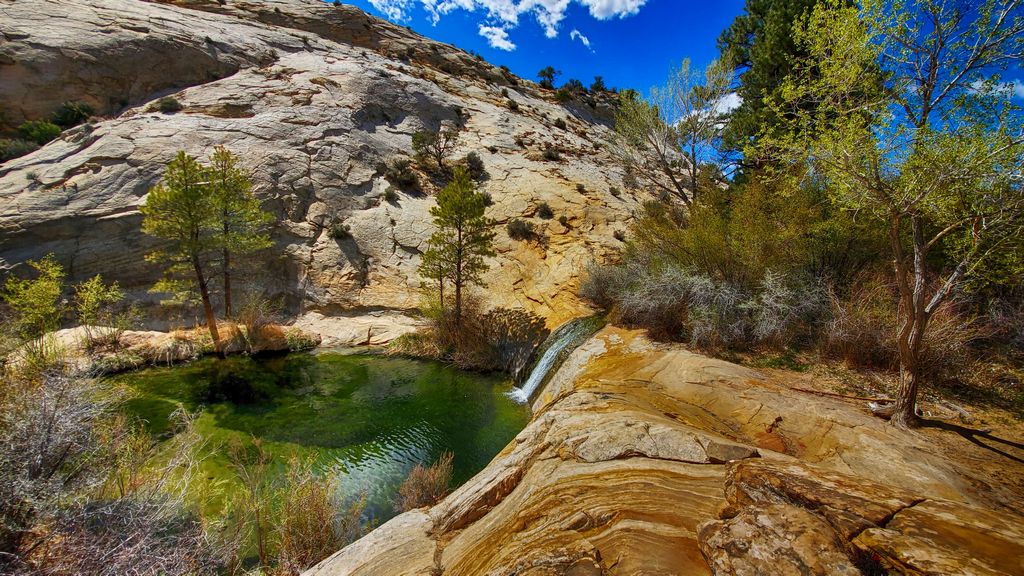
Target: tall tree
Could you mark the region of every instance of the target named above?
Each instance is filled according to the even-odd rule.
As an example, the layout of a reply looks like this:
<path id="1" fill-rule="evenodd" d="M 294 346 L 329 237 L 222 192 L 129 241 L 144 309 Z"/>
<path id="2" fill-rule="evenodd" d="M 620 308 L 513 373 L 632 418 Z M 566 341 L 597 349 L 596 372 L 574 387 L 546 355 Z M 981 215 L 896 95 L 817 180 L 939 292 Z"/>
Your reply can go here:
<path id="1" fill-rule="evenodd" d="M 182 278 L 191 278 L 187 283 L 197 287 L 201 297 L 206 321 L 216 353 L 222 354 L 215 314 L 210 295 L 208 274 L 210 262 L 217 258 L 220 246 L 219 239 L 223 229 L 215 195 L 211 189 L 209 171 L 191 156 L 181 150 L 168 165 L 162 181 L 150 190 L 140 210 L 143 215 L 142 231 L 165 241 L 164 247 L 147 255 L 148 260 L 160 263 L 165 266 L 165 281 L 157 286 L 158 290 L 180 292 Z"/>
<path id="2" fill-rule="evenodd" d="M 640 99 L 635 92 L 623 92 L 615 122 L 616 137 L 611 151 L 627 171 L 655 189 L 678 198 L 688 206 L 699 193 L 702 170 L 719 161 L 718 151 L 724 119 L 723 101 L 730 91 L 731 71 L 716 60 L 703 70 L 692 70 L 689 60 L 684 60 L 679 68 L 672 70 L 666 85 L 652 89 L 649 102 Z"/>
<path id="3" fill-rule="evenodd" d="M 493 222 L 485 216 L 486 200 L 484 195 L 475 191 L 473 182 L 465 169 L 458 167 L 454 170 L 453 180 L 437 195 L 437 205 L 429 211 L 437 229 L 429 239 L 419 272 L 425 277 L 438 280 L 442 291 L 446 280 L 454 289 L 454 318 L 456 331 L 461 328 L 464 289 L 470 285 L 484 286 L 481 275 L 488 268 L 484 258 L 495 255 L 492 246 L 495 234 L 492 230 Z"/>
<path id="4" fill-rule="evenodd" d="M 922 378 L 921 353 L 932 316 L 989 259 L 1016 244 L 1024 229 L 1024 123 L 1020 109 L 1011 103 L 1012 89 L 1000 80 L 999 72 L 1024 60 L 1024 18 L 1020 0 L 986 0 L 974 3 L 921 0 L 867 0 L 860 11 L 839 1 L 823 2 L 797 24 L 794 37 L 805 58 L 797 61 L 771 105 L 775 113 L 788 119 L 784 128 L 766 130 L 765 147 L 782 158 L 807 160 L 816 174 L 826 179 L 835 203 L 875 218 L 887 231 L 899 298 L 900 317 L 897 338 L 901 377 L 892 423 L 905 428 L 916 423 L 916 401 Z M 877 89 L 875 72 L 880 66 L 887 80 L 884 89 Z"/>
<path id="5" fill-rule="evenodd" d="M 210 158 L 209 177 L 215 205 L 221 224 L 217 241 L 221 246 L 222 261 L 224 312 L 225 317 L 232 317 L 232 255 L 243 255 L 271 246 L 271 241 L 264 229 L 273 217 L 262 210 L 259 201 L 253 194 L 251 181 L 237 166 L 237 157 L 223 146 L 217 146 Z"/>
<path id="6" fill-rule="evenodd" d="M 798 18 L 816 5 L 821 0 L 746 0 L 744 10 L 720 36 L 718 42 L 722 60 L 738 74 L 739 83 L 736 91 L 741 101 L 739 106 L 731 112 L 723 137 L 724 147 L 739 153 L 755 141 L 763 127 L 777 125 L 780 121 L 775 111 L 765 103 L 765 98 L 774 94 L 791 71 L 794 60 L 806 56 L 806 51 L 793 40 L 793 24 Z"/>

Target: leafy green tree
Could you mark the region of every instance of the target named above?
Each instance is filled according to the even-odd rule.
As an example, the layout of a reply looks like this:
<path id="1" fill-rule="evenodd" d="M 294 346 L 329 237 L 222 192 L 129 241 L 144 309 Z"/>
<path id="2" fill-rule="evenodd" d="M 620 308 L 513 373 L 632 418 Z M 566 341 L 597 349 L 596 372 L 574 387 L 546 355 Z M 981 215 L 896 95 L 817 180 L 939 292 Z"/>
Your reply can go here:
<path id="1" fill-rule="evenodd" d="M 3 297 L 13 314 L 11 325 L 17 337 L 24 342 L 32 342 L 59 328 L 64 308 L 61 298 L 65 273 L 51 253 L 39 261 L 27 261 L 28 266 L 35 270 L 36 277 L 32 279 L 23 279 L 12 276 L 7 278 L 3 291 Z"/>
<path id="2" fill-rule="evenodd" d="M 549 89 L 553 89 L 556 77 L 560 75 L 561 71 L 557 70 L 551 66 L 547 66 L 539 71 L 536 76 L 540 79 L 539 84 L 542 88 Z"/>
<path id="3" fill-rule="evenodd" d="M 792 68 L 794 58 L 806 57 L 806 53 L 792 38 L 793 21 L 818 4 L 820 0 L 746 0 L 744 10 L 720 36 L 718 42 L 721 58 L 739 74 L 737 93 L 741 100 L 740 105 L 732 111 L 723 138 L 724 146 L 730 150 L 741 151 L 757 137 L 763 127 L 777 125 L 780 121 L 775 111 L 764 103 L 765 98 L 775 93 Z"/>
<path id="4" fill-rule="evenodd" d="M 816 176 L 825 179 L 835 204 L 872 218 L 886 230 L 899 294 L 900 319 L 896 338 L 902 376 L 891 422 L 902 428 L 916 423 L 916 400 L 922 377 L 921 354 L 931 318 L 940 305 L 954 297 L 985 262 L 1014 246 L 1024 230 L 1024 129 L 1020 109 L 1011 103 L 1011 89 L 1000 81 L 999 72 L 1024 60 L 1024 21 L 1020 0 L 985 0 L 972 6 L 965 3 L 900 0 L 868 0 L 860 10 L 838 1 L 823 2 L 793 28 L 798 52 L 808 55 L 794 62 L 793 71 L 770 102 L 774 114 L 787 118 L 786 126 L 766 129 L 762 149 L 783 161 L 806 161 Z M 887 85 L 878 90 L 876 69 L 882 69 Z"/>
<path id="5" fill-rule="evenodd" d="M 424 277 L 438 281 L 443 295 L 444 283 L 449 281 L 454 290 L 454 318 L 456 331 L 461 327 L 464 288 L 470 285 L 484 286 L 481 275 L 488 268 L 484 258 L 495 255 L 492 246 L 495 234 L 492 230 L 493 222 L 485 216 L 486 200 L 483 194 L 476 192 L 471 178 L 463 168 L 456 167 L 452 181 L 437 195 L 437 204 L 430 212 L 437 230 L 430 237 L 421 263 L 420 272 Z"/>
<path id="6" fill-rule="evenodd" d="M 702 171 L 719 161 L 718 148 L 724 119 L 720 105 L 730 88 L 731 71 L 716 61 L 702 71 L 692 70 L 689 60 L 684 60 L 680 67 L 672 71 L 666 86 L 651 89 L 650 102 L 640 99 L 634 91 L 623 92 L 615 121 L 616 140 L 611 150 L 626 171 L 661 193 L 677 197 L 688 205 L 700 192 Z"/>
<path id="7" fill-rule="evenodd" d="M 590 86 L 590 90 L 595 93 L 607 91 L 608 89 L 606 85 L 602 76 L 598 75 L 594 77 L 594 80 Z"/>
<path id="8" fill-rule="evenodd" d="M 150 190 L 140 210 L 143 216 L 142 228 L 145 233 L 165 241 L 163 247 L 147 255 L 148 260 L 162 264 L 165 268 L 165 280 L 154 288 L 180 295 L 190 286 L 197 287 L 201 297 L 205 317 L 216 353 L 222 353 L 214 310 L 210 294 L 209 263 L 218 256 L 223 225 L 217 203 L 217 196 L 211 192 L 209 171 L 191 156 L 181 150 L 168 165 L 162 181 Z"/>
<path id="9" fill-rule="evenodd" d="M 217 146 L 210 158 L 209 177 L 216 209 L 221 223 L 218 240 L 221 250 L 225 317 L 232 317 L 232 256 L 247 254 L 271 246 L 271 241 L 264 229 L 273 217 L 261 209 L 260 202 L 253 194 L 250 180 L 237 165 L 237 157 L 223 146 Z"/>

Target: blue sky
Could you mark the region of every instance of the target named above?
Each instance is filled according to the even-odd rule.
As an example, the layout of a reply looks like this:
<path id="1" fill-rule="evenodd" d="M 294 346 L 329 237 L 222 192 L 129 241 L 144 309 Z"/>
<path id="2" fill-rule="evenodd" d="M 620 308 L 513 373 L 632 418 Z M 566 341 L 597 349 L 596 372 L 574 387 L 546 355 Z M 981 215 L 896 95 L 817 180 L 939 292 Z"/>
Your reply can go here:
<path id="1" fill-rule="evenodd" d="M 557 83 L 576 77 L 589 86 L 595 75 L 603 76 L 607 85 L 622 88 L 634 88 L 645 94 L 651 86 L 664 83 L 670 68 L 687 56 L 700 67 L 717 57 L 716 38 L 742 10 L 744 0 L 353 0 L 344 0 L 371 13 L 411 27 L 421 34 L 480 54 L 494 64 L 504 64 L 521 76 L 535 81 L 537 71 L 549 64 L 562 71 Z"/>

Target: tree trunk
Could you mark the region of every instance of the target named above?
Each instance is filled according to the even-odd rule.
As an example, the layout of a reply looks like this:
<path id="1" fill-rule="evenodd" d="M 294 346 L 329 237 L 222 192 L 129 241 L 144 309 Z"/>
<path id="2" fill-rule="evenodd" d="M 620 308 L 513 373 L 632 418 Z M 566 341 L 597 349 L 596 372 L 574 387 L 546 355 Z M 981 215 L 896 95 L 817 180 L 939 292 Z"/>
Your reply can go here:
<path id="1" fill-rule="evenodd" d="M 193 257 L 192 260 L 193 267 L 196 274 L 203 304 L 205 317 L 213 343 L 214 350 L 219 356 L 223 357 L 223 353 L 221 349 L 214 310 L 211 301 L 207 282 L 203 273 L 201 265 L 197 257 Z"/>
<path id="2" fill-rule="evenodd" d="M 230 267 L 230 252 L 226 247 L 223 251 L 223 279 L 224 301 L 224 312 L 225 318 L 232 318 L 231 278 Z"/>
<path id="3" fill-rule="evenodd" d="M 926 298 L 927 282 L 926 254 L 927 244 L 924 239 L 922 225 L 917 215 L 911 215 L 913 253 L 911 267 L 904 258 L 898 231 L 891 236 L 897 256 L 895 267 L 900 294 L 901 311 L 905 316 L 897 338 L 900 361 L 900 385 L 897 395 L 895 409 L 891 421 L 895 426 L 903 428 L 913 427 L 917 423 L 916 402 L 921 376 L 920 354 L 930 315 Z M 914 281 L 911 285 L 911 274 Z"/>

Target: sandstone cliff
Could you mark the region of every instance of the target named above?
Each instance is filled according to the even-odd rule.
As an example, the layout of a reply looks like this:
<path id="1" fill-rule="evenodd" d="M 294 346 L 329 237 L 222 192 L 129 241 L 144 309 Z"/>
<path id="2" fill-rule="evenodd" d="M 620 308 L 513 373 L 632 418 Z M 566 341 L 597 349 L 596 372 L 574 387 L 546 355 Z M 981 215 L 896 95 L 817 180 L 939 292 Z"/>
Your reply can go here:
<path id="1" fill-rule="evenodd" d="M 501 224 L 518 217 L 533 219 L 545 242 L 512 241 L 500 230 L 485 296 L 493 303 L 524 307 L 544 314 L 553 325 L 581 311 L 572 290 L 582 266 L 621 244 L 612 234 L 624 228 L 638 200 L 627 194 L 611 195 L 610 186 L 623 187 L 605 152 L 611 96 L 592 102 L 555 103 L 552 94 L 451 46 L 438 43 L 349 7 L 308 0 L 146 2 L 141 0 L 0 0 L 0 105 L 8 128 L 26 119 L 46 118 L 62 101 L 88 102 L 104 118 L 72 129 L 38 151 L 0 165 L 0 270 L 12 270 L 28 259 L 55 253 L 76 280 L 99 273 L 122 284 L 136 298 L 155 301 L 146 291 L 160 273 L 142 260 L 153 241 L 140 233 L 139 204 L 179 148 L 202 158 L 221 143 L 242 157 L 265 208 L 275 214 L 274 247 L 251 260 L 251 283 L 285 298 L 290 312 L 318 311 L 327 314 L 399 313 L 418 305 L 417 257 L 429 232 L 430 184 L 425 195 L 404 189 L 392 204 L 382 198 L 388 186 L 378 163 L 409 155 L 412 133 L 448 122 L 464 122 L 466 129 L 456 156 L 477 151 L 491 177 L 481 186 L 495 201 L 488 214 Z M 184 106 L 180 113 L 155 112 L 155 99 L 171 95 Z M 534 217 L 538 203 L 548 202 L 556 216 L 549 221 Z M 331 238 L 333 225 L 348 225 L 351 237 Z M 561 161 L 544 160 L 545 147 L 560 149 Z M 566 120 L 565 130 L 554 126 L 555 119 Z"/>
<path id="2" fill-rule="evenodd" d="M 873 574 L 1024 574 L 1024 519 L 1017 508 L 1024 494 L 1017 456 L 991 452 L 961 436 L 943 430 L 900 431 L 869 415 L 862 405 L 793 390 L 786 378 L 772 379 L 740 366 L 690 353 L 677 346 L 656 346 L 636 333 L 608 327 L 575 351 L 534 402 L 534 419 L 520 435 L 480 473 L 433 508 L 405 512 L 308 572 L 309 576 L 374 575 L 526 575 Z"/>

